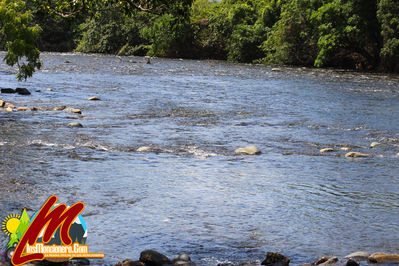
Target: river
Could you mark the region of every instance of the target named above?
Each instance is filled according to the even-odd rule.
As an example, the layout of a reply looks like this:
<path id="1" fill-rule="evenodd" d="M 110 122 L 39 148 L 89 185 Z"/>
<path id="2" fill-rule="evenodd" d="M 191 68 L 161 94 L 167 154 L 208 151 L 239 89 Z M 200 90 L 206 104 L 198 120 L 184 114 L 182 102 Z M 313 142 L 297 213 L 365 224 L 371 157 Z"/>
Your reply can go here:
<path id="1" fill-rule="evenodd" d="M 82 215 L 87 223 L 90 252 L 104 252 L 105 260 L 91 262 L 95 265 L 116 263 L 126 258 L 137 259 L 142 250 L 152 248 L 171 257 L 187 252 L 198 265 L 216 265 L 222 262 L 262 261 L 267 251 L 277 251 L 291 258 L 293 264 L 312 262 L 319 257 L 335 255 L 341 257 L 358 250 L 399 253 L 399 157 L 395 157 L 399 150 L 399 76 L 287 67 L 274 72 L 270 67 L 213 61 L 153 59 L 151 64 L 145 64 L 145 58 L 91 55 L 42 53 L 43 68 L 26 82 L 17 83 L 14 69 L 0 63 L 0 88 L 26 87 L 32 92 L 31 96 L 1 94 L 1 98 L 18 106 L 52 108 L 62 105 L 82 109 L 82 116 L 65 111 L 0 112 L 0 218 L 12 213 L 19 214 L 25 205 L 36 211 L 50 195 L 56 194 L 61 202 L 72 204 L 80 200 L 87 206 Z M 263 151 L 259 156 L 234 155 L 234 149 L 254 144 Z M 342 147 L 377 156 L 369 158 L 346 158 Z M 135 152 L 140 146 L 151 146 L 155 152 Z M 72 122 L 80 122 L 84 128 L 71 128 L 66 125 Z M 320 154 L 319 149 L 333 147 L 335 152 Z M 7 245 L 6 235 L 2 234 L 0 244 Z M 369 148 L 371 142 L 381 142 L 379 147 Z M 87 101 L 92 96 L 100 97 L 101 101 Z"/>

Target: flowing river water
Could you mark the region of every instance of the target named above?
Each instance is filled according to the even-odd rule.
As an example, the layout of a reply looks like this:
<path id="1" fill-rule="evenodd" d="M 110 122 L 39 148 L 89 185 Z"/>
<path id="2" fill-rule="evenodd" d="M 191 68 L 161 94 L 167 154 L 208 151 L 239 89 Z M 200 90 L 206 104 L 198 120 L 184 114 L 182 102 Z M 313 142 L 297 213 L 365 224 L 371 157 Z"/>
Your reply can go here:
<path id="1" fill-rule="evenodd" d="M 0 112 L 0 218 L 12 213 L 19 214 L 25 205 L 36 211 L 50 195 L 56 194 L 61 202 L 72 204 L 80 200 L 87 205 L 83 213 L 87 226 L 90 251 L 106 253 L 105 259 L 91 264 L 113 264 L 126 258 L 137 259 L 142 250 L 151 248 L 170 256 L 187 252 L 198 265 L 216 265 L 221 262 L 262 261 L 267 251 L 277 251 L 291 258 L 293 264 L 312 262 L 319 257 L 336 255 L 342 257 L 357 250 L 399 252 L 399 157 L 395 157 L 399 150 L 399 77 L 395 76 L 297 68 L 285 68 L 273 72 L 270 67 L 211 61 L 153 59 L 151 64 L 145 64 L 144 58 L 91 55 L 43 53 L 43 69 L 26 82 L 18 83 L 15 79 L 15 70 L 0 63 L 0 88 L 26 87 L 32 92 L 31 96 L 1 94 L 1 98 L 18 106 L 52 108 L 62 105 L 82 109 L 82 116 L 65 111 Z M 259 156 L 234 155 L 234 149 L 254 144 L 263 151 Z M 344 146 L 356 151 L 377 155 L 370 158 L 345 158 Z M 140 146 L 151 146 L 155 152 L 135 152 Z M 66 125 L 72 122 L 80 122 L 84 128 L 71 128 Z M 334 152 L 322 154 L 318 150 L 329 147 L 334 148 Z M 2 233 L 1 242 L 5 247 L 8 238 Z M 369 148 L 371 142 L 381 142 L 379 147 Z M 87 101 L 92 96 L 100 97 L 101 101 Z"/>

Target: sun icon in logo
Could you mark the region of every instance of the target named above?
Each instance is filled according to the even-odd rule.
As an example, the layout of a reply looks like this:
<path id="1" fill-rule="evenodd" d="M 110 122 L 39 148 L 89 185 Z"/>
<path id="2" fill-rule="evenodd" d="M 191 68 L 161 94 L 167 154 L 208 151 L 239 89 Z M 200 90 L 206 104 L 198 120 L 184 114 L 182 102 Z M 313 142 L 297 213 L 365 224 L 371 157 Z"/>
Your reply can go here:
<path id="1" fill-rule="evenodd" d="M 10 214 L 3 220 L 2 227 L 3 232 L 8 236 L 10 236 L 13 234 L 15 234 L 20 224 L 20 216 L 15 214 Z"/>

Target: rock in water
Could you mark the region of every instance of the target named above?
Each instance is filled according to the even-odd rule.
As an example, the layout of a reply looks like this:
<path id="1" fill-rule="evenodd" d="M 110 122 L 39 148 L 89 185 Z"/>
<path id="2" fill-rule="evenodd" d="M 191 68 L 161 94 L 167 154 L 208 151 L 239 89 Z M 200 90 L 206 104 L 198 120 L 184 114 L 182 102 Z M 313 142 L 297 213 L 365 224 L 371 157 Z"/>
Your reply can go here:
<path id="1" fill-rule="evenodd" d="M 128 259 L 124 260 L 124 261 L 114 265 L 112 266 L 145 266 L 145 264 L 139 261 L 133 261 L 129 259 Z"/>
<path id="2" fill-rule="evenodd" d="M 21 95 L 31 95 L 30 91 L 28 89 L 24 88 L 16 88 L 16 92 Z"/>
<path id="3" fill-rule="evenodd" d="M 91 101 L 100 101 L 101 99 L 97 97 L 92 97 L 87 100 Z"/>
<path id="4" fill-rule="evenodd" d="M 375 253 L 369 256 L 368 261 L 371 263 L 399 263 L 399 254 L 390 254 L 379 252 L 377 253 Z"/>
<path id="5" fill-rule="evenodd" d="M 248 146 L 244 148 L 240 148 L 236 149 L 234 153 L 236 154 L 247 155 L 257 155 L 261 153 L 261 152 L 258 147 L 254 146 Z"/>
<path id="6" fill-rule="evenodd" d="M 380 145 L 381 145 L 381 144 L 377 142 L 373 142 L 370 144 L 370 148 L 374 148 Z"/>
<path id="7" fill-rule="evenodd" d="M 261 265 L 274 266 L 288 266 L 290 261 L 290 258 L 288 258 L 278 253 L 271 252 L 267 252 L 267 254 L 266 258 L 261 264 Z"/>
<path id="8" fill-rule="evenodd" d="M 365 251 L 359 251 L 352 253 L 344 257 L 347 259 L 351 259 L 357 261 L 366 261 L 370 255 L 371 254 Z"/>
<path id="9" fill-rule="evenodd" d="M 349 151 L 352 149 L 349 147 L 343 147 L 339 149 L 342 151 Z"/>
<path id="10" fill-rule="evenodd" d="M 191 263 L 191 258 L 186 254 L 182 254 L 175 256 L 172 262 L 174 266 L 193 266 L 195 265 L 192 261 Z"/>
<path id="11" fill-rule="evenodd" d="M 1 93 L 15 93 L 17 92 L 13 89 L 9 88 L 3 88 L 2 90 L 1 88 Z"/>
<path id="12" fill-rule="evenodd" d="M 336 257 L 331 257 L 328 261 L 323 264 L 330 265 L 339 261 L 340 260 Z"/>
<path id="13" fill-rule="evenodd" d="M 58 107 L 54 107 L 53 110 L 54 111 L 61 111 L 66 109 L 68 107 L 64 106 L 56 106 Z"/>
<path id="14" fill-rule="evenodd" d="M 6 102 L 1 99 L 0 100 L 0 107 L 4 107 L 4 106 Z"/>
<path id="15" fill-rule="evenodd" d="M 359 266 L 359 262 L 358 264 L 355 260 L 352 259 L 349 259 L 346 263 L 345 266 Z"/>
<path id="16" fill-rule="evenodd" d="M 332 148 L 324 148 L 320 150 L 320 154 L 321 153 L 333 152 L 335 150 Z"/>
<path id="17" fill-rule="evenodd" d="M 189 255 L 185 254 L 182 254 L 175 256 L 173 260 L 174 261 L 184 261 L 188 262 L 192 260 L 191 259 Z"/>
<path id="18" fill-rule="evenodd" d="M 372 157 L 374 156 L 370 154 L 366 154 L 358 152 L 350 152 L 346 154 L 345 153 L 345 157 L 355 157 L 353 158 L 362 157 Z"/>
<path id="19" fill-rule="evenodd" d="M 69 123 L 68 126 L 71 127 L 83 128 L 83 125 L 81 123 L 77 122 L 71 122 L 73 123 Z"/>
<path id="20" fill-rule="evenodd" d="M 164 255 L 159 253 L 159 252 L 152 250 L 146 250 L 140 253 L 140 262 L 142 262 L 146 264 L 148 266 L 161 266 L 165 264 L 171 264 L 171 261 Z"/>
<path id="21" fill-rule="evenodd" d="M 330 259 L 327 257 L 323 257 L 319 259 L 312 264 L 313 265 L 318 265 L 328 261 Z"/>
<path id="22" fill-rule="evenodd" d="M 140 147 L 135 151 L 140 152 L 150 152 L 152 150 L 151 147 L 145 146 L 141 147 Z"/>
<path id="23" fill-rule="evenodd" d="M 14 109 L 15 107 L 13 104 L 6 102 L 4 105 L 5 108 L 9 108 Z"/>
<path id="24" fill-rule="evenodd" d="M 17 111 L 28 111 L 31 110 L 27 107 L 19 107 L 18 106 Z"/>

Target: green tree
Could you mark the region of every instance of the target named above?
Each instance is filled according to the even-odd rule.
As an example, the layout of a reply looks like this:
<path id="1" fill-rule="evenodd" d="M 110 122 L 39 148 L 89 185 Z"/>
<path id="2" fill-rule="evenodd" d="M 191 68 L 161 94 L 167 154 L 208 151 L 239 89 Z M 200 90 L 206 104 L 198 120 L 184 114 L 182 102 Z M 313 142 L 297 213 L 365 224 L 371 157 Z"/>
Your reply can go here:
<path id="1" fill-rule="evenodd" d="M 377 13 L 378 19 L 381 25 L 381 33 L 383 40 L 383 46 L 381 50 L 382 62 L 384 68 L 392 71 L 399 72 L 399 3 L 395 0 L 380 0 L 378 4 L 378 9 Z"/>
<path id="2" fill-rule="evenodd" d="M 11 66 L 17 65 L 19 70 L 17 76 L 18 80 L 26 79 L 31 76 L 36 69 L 40 69 L 41 65 L 40 57 L 40 53 L 36 46 L 35 40 L 38 37 L 41 30 L 38 25 L 31 25 L 32 19 L 31 12 L 27 11 L 26 10 L 25 2 L 21 0 L 0 0 L 0 33 L 7 52 L 4 59 L 7 64 Z"/>
<path id="3" fill-rule="evenodd" d="M 366 68 L 372 68 L 378 65 L 379 57 L 378 53 L 379 47 L 379 27 L 376 16 L 376 0 L 333 0 L 324 4 L 312 14 L 313 23 L 317 26 L 318 32 L 318 43 L 319 51 L 315 62 L 315 66 L 337 66 Z"/>
<path id="4" fill-rule="evenodd" d="M 262 47 L 266 53 L 266 57 L 262 61 L 266 63 L 275 64 L 302 65 L 312 66 L 317 54 L 317 41 L 318 37 L 315 33 L 315 29 L 311 22 L 310 17 L 314 8 L 311 2 L 307 0 L 293 0 L 275 7 L 281 10 L 278 21 L 274 25 L 266 41 L 263 42 Z"/>

